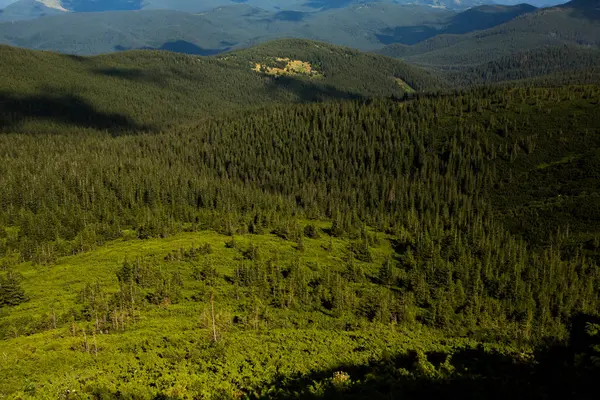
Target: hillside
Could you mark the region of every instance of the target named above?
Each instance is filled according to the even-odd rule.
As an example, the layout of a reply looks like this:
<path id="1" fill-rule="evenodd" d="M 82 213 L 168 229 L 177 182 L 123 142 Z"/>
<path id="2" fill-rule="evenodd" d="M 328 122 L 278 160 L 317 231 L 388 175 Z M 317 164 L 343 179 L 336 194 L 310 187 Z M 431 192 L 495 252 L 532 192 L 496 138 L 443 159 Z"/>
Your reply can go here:
<path id="1" fill-rule="evenodd" d="M 182 112 L 165 133 L 108 135 L 103 126 L 81 128 L 97 118 L 92 109 L 79 109 L 78 129 L 55 118 L 12 125 L 0 137 L 0 250 L 2 267 L 0 301 L 0 396 L 48 398 L 62 392 L 69 398 L 271 398 L 428 398 L 442 395 L 470 398 L 548 398 L 558 394 L 587 399 L 595 376 L 598 339 L 594 330 L 600 305 L 599 184 L 600 113 L 598 85 L 557 87 L 486 88 L 416 97 L 404 102 L 392 99 L 331 101 L 317 104 L 277 103 L 194 120 Z M 349 50 L 308 42 L 284 41 L 208 60 L 219 63 L 275 62 L 270 68 L 259 68 L 263 80 L 275 69 L 311 75 L 305 64 L 263 59 L 275 48 L 281 58 L 303 58 L 327 75 L 330 54 L 346 61 Z M 133 87 L 113 73 L 121 89 L 112 100 L 115 112 L 146 123 L 158 109 L 203 99 L 172 87 L 182 98 L 174 105 L 153 87 L 161 84 L 132 73 L 139 86 Z M 164 65 L 161 52 L 131 52 L 87 59 L 50 55 L 84 65 L 133 58 L 142 66 L 156 58 Z M 221 80 L 221 94 L 248 100 L 255 89 L 248 84 L 231 93 Z M 82 96 L 108 83 L 82 74 L 91 82 Z M 18 80 L 22 95 L 37 88 L 24 77 Z M 170 54 L 180 65 L 197 58 Z M 49 57 L 46 53 L 11 50 L 33 57 Z M 137 102 L 126 96 L 131 89 L 137 91 Z"/>
<path id="2" fill-rule="evenodd" d="M 416 20 L 412 23 L 390 28 L 382 29 L 378 36 L 382 44 L 398 43 L 399 45 L 413 45 L 424 41 L 435 36 L 447 34 L 462 34 L 490 28 L 504 23 L 522 15 L 535 11 L 536 8 L 527 4 L 520 4 L 513 6 L 508 6 L 490 5 L 474 7 L 465 11 L 456 14 L 452 16 L 448 15 L 436 22 L 431 20 L 426 24 L 421 25 Z M 390 49 L 384 51 L 393 56 Z"/>
<path id="3" fill-rule="evenodd" d="M 542 79 L 546 81 L 545 85 L 556 86 L 568 83 L 572 78 L 576 81 L 589 83 L 600 82 L 600 49 L 578 46 L 565 46 L 546 47 L 525 51 L 502 57 L 475 67 L 468 67 L 450 71 L 442 75 L 445 79 L 453 84 L 464 87 L 502 82 L 513 82 L 517 81 L 531 83 L 531 79 Z"/>
<path id="4" fill-rule="evenodd" d="M 548 46 L 575 45 L 591 46 L 596 47 L 600 46 L 600 20 L 589 17 L 591 13 L 582 14 L 580 10 L 588 10 L 569 3 L 563 7 L 540 10 L 520 16 L 506 23 L 485 30 L 462 35 L 440 35 L 412 46 L 393 44 L 378 52 L 389 56 L 402 58 L 409 62 L 439 68 L 458 66 L 472 66 L 492 61 L 499 57 L 509 56 L 520 51 L 524 51 Z"/>
<path id="5" fill-rule="evenodd" d="M 433 75 L 400 61 L 316 42 L 297 40 L 283 40 L 265 44 L 254 48 L 217 57 L 199 57 L 165 52 L 145 51 L 127 52 L 88 58 L 60 55 L 1 46 L 0 68 L 12 79 L 0 81 L 1 102 L 3 106 L 0 130 L 7 131 L 43 132 L 92 127 L 116 131 L 160 130 L 182 120 L 192 122 L 207 115 L 240 108 L 250 104 L 258 107 L 265 104 L 383 96 L 401 96 L 407 91 L 422 91 L 442 86 L 442 82 Z M 278 58 L 307 62 L 319 73 L 313 77 L 300 73 L 278 77 L 254 71 L 257 62 L 273 68 L 281 64 Z M 57 125 L 47 125 L 50 119 Z"/>

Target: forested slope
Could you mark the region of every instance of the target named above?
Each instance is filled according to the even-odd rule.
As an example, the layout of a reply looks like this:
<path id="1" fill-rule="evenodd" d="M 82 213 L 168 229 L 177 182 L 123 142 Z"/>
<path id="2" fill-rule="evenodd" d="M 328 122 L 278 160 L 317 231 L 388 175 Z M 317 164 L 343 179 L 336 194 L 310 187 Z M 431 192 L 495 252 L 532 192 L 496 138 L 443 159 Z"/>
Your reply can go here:
<path id="1" fill-rule="evenodd" d="M 524 81 L 529 83 L 533 80 L 544 80 L 546 85 L 557 86 L 574 81 L 591 83 L 600 81 L 600 49 L 578 46 L 564 46 L 548 47 L 519 52 L 508 56 L 500 57 L 492 61 L 473 67 L 458 68 L 443 74 L 444 78 L 452 84 L 462 86 L 479 85 L 506 82 Z"/>
<path id="2" fill-rule="evenodd" d="M 445 84 L 405 63 L 314 42 L 287 40 L 208 59 L 157 52 L 130 52 L 87 59 L 5 48 L 0 64 L 14 79 L 3 83 L 0 146 L 0 372 L 0 395 L 21 397 L 172 398 L 413 398 L 461 394 L 468 398 L 587 396 L 597 370 L 600 264 L 600 89 L 597 84 L 546 85 L 543 81 L 438 91 Z M 403 82 L 420 92 L 409 94 Z"/>
<path id="3" fill-rule="evenodd" d="M 281 40 L 262 45 L 250 50 L 218 57 L 198 57 L 165 52 L 139 51 L 87 58 L 18 49 L 5 46 L 0 47 L 0 67 L 7 79 L 0 82 L 2 111 L 0 129 L 5 132 L 58 132 L 82 128 L 105 129 L 116 132 L 161 130 L 176 122 L 190 122 L 208 115 L 237 109 L 274 103 L 303 102 L 331 99 L 364 98 L 375 96 L 401 96 L 407 91 L 422 91 L 442 86 L 442 82 L 434 75 L 400 61 L 316 42 L 297 40 Z M 310 76 L 301 71 L 279 77 L 252 70 L 260 63 L 267 67 L 285 66 L 287 62 L 279 60 L 290 57 L 310 64 L 318 75 Z"/>
<path id="4" fill-rule="evenodd" d="M 549 46 L 572 45 L 583 45 L 597 48 L 600 44 L 600 21 L 593 7 L 583 3 L 572 2 L 562 7 L 543 9 L 522 15 L 506 23 L 487 29 L 462 35 L 440 35 L 411 46 L 393 44 L 379 51 L 379 53 L 394 57 L 400 57 L 414 63 L 440 68 L 454 66 L 472 66 L 492 61 L 497 58 L 528 50 Z"/>

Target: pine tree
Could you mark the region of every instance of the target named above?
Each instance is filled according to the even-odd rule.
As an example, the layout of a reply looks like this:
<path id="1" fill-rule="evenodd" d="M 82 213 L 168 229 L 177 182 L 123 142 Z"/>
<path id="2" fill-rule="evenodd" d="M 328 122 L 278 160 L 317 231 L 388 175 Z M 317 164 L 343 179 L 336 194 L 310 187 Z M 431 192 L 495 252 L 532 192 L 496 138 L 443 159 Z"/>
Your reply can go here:
<path id="1" fill-rule="evenodd" d="M 20 276 L 13 271 L 9 271 L 6 275 L 0 278 L 0 307 L 7 306 L 15 306 L 20 304 L 28 300 L 26 295 L 20 284 Z"/>
<path id="2" fill-rule="evenodd" d="M 378 274 L 379 281 L 384 285 L 388 286 L 393 285 L 394 281 L 394 273 L 392 263 L 390 258 L 388 256 L 380 268 Z"/>

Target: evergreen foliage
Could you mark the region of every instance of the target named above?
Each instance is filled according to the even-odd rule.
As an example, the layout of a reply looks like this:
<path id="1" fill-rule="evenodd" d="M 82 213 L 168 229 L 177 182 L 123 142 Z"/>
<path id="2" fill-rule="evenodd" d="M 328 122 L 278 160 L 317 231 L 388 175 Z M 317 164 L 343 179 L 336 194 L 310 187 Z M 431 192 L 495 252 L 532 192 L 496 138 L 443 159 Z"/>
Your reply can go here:
<path id="1" fill-rule="evenodd" d="M 434 394 L 444 382 L 478 395 L 484 391 L 480 378 L 514 382 L 502 394 L 531 382 L 531 396 L 543 398 L 554 389 L 542 380 L 555 367 L 565 381 L 585 384 L 597 370 L 597 319 L 600 306 L 600 206 L 600 140 L 599 87 L 595 84 L 542 87 L 540 83 L 474 88 L 459 91 L 373 98 L 374 88 L 359 99 L 346 98 L 308 104 L 277 101 L 196 118 L 190 92 L 156 91 L 154 83 L 139 83 L 152 96 L 147 103 L 128 103 L 127 96 L 109 97 L 137 87 L 130 81 L 87 96 L 91 101 L 104 102 L 103 115 L 119 115 L 136 123 L 113 135 L 91 110 L 68 124 L 52 115 L 17 117 L 13 108 L 2 108 L 3 132 L 0 137 L 0 265 L 9 271 L 1 280 L 3 309 L 0 315 L 0 350 L 4 355 L 0 395 L 54 395 L 73 389 L 82 396 L 155 398 L 224 397 L 357 397 L 377 389 L 389 394 L 404 387 L 403 395 Z M 302 57 L 329 72 L 338 57 L 355 58 L 351 51 L 335 48 L 322 54 L 313 43 L 301 43 L 286 56 Z M 161 92 L 183 109 L 161 123 Z M 242 66 L 269 53 L 263 48 L 231 55 Z M 15 91 L 36 91 L 33 78 L 3 84 Z M 553 343 L 562 349 L 559 365 L 547 361 Z M 332 82 L 357 70 L 356 59 L 349 69 L 331 73 Z M 140 64 L 163 55 L 141 52 Z M 169 55 L 166 59 L 192 63 L 194 58 Z M 210 110 L 212 95 L 206 93 L 201 107 Z M 69 63 L 92 64 L 98 59 L 72 59 Z M 58 57 L 25 51 L 25 57 Z M 28 306 L 11 307 L 25 300 L 30 295 Z M 220 99 L 235 93 L 223 88 Z M 252 92 L 235 95 L 247 101 Z M 107 81 L 88 81 L 89 88 Z"/>
<path id="2" fill-rule="evenodd" d="M 28 300 L 23 289 L 20 284 L 21 278 L 18 273 L 10 270 L 9 272 L 0 277 L 0 307 L 11 306 L 16 306 Z"/>
<path id="3" fill-rule="evenodd" d="M 480 89 L 450 96 L 423 97 L 411 102 L 378 101 L 271 107 L 241 116 L 210 120 L 166 134 L 111 138 L 102 134 L 46 136 L 5 135 L 2 139 L 2 166 L 8 173 L 2 175 L 2 222 L 17 233 L 3 240 L 3 251 L 18 251 L 22 258 L 48 264 L 57 256 L 84 251 L 121 236 L 121 228 L 135 229 L 139 238 L 164 237 L 183 231 L 209 229 L 243 235 L 251 223 L 271 227 L 283 240 L 298 241 L 300 251 L 305 245 L 296 217 L 333 219 L 330 235 L 350 238 L 348 267 L 341 277 L 356 284 L 365 280 L 359 262 L 370 263 L 373 240 L 363 223 L 394 235 L 400 276 L 394 302 L 407 302 L 410 295 L 420 309 L 416 319 L 428 325 L 468 330 L 483 328 L 526 339 L 565 336 L 569 317 L 577 312 L 593 312 L 598 306 L 598 250 L 585 244 L 597 236 L 596 214 L 597 180 L 589 174 L 597 160 L 598 134 L 598 114 L 582 112 L 570 118 L 574 109 L 591 110 L 597 106 L 598 88 L 592 87 Z M 239 247 L 232 238 L 229 248 L 240 248 L 242 257 L 252 262 L 265 261 L 257 246 Z M 161 299 L 172 278 L 156 278 L 156 292 Z M 303 267 L 291 270 L 288 276 L 300 278 Z M 575 117 L 579 128 L 564 136 Z M 563 170 L 566 186 L 555 189 Z M 263 288 L 261 293 L 278 292 L 273 288 Z M 32 183 L 25 190 L 20 183 L 25 180 Z M 362 313 L 375 319 L 375 310 Z M 123 285 L 131 284 L 131 278 L 122 278 Z M 563 144 L 557 154 L 556 140 Z M 537 221 L 536 215 L 549 216 Z"/>

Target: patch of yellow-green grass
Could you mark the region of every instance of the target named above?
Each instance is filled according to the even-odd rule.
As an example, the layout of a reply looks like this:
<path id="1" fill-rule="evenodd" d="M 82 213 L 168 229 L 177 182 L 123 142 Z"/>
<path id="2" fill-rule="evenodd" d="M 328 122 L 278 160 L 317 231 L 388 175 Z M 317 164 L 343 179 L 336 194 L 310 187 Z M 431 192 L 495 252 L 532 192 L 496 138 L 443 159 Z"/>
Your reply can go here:
<path id="1" fill-rule="evenodd" d="M 280 57 L 267 60 L 263 63 L 255 63 L 253 69 L 254 71 L 268 75 L 275 76 L 306 76 L 312 78 L 323 77 L 322 73 L 313 68 L 313 66 L 308 62 L 300 60 L 292 60 L 288 58 L 278 58 Z"/>
<path id="2" fill-rule="evenodd" d="M 389 347 L 406 343 L 407 335 L 390 326 L 378 327 L 366 325 L 356 334 L 332 329 L 332 318 L 324 312 L 278 309 L 246 296 L 236 298 L 231 284 L 222 279 L 215 289 L 215 318 L 220 346 L 211 345 L 211 310 L 207 283 L 192 279 L 190 262 L 164 260 L 168 254 L 208 243 L 212 249 L 211 255 L 201 256 L 198 265 L 208 260 L 222 276 L 233 276 L 236 264 L 252 262 L 243 258 L 243 250 L 252 245 L 259 247 L 260 261 L 272 260 L 282 267 L 296 263 L 340 270 L 346 263 L 349 240 L 329 237 L 322 231 L 332 225 L 325 221 L 301 221 L 302 226 L 311 223 L 321 232 L 318 239 L 303 237 L 304 251 L 299 251 L 297 243 L 271 234 L 235 236 L 236 248 L 225 247 L 232 238 L 212 231 L 179 234 L 168 238 L 143 240 L 116 240 L 89 252 L 61 258 L 54 265 L 46 266 L 23 263 L 14 268 L 23 275 L 22 287 L 31 300 L 18 306 L 1 309 L 1 323 L 6 327 L 15 326 L 5 340 L 0 341 L 0 398 L 59 398 L 66 390 L 89 391 L 91 387 L 105 387 L 114 393 L 120 391 L 151 399 L 158 393 L 167 393 L 184 398 L 191 398 L 191 393 L 214 393 L 222 389 L 231 393 L 240 389 L 238 375 L 257 384 L 275 379 L 276 368 L 293 374 L 346 362 L 364 362 Z M 138 257 L 154 258 L 161 268 L 180 272 L 184 280 L 181 302 L 175 304 L 146 306 L 126 321 L 124 329 L 93 333 L 93 323 L 63 317 L 82 308 L 78 297 L 86 284 L 99 284 L 110 294 L 120 289 L 115 273 L 126 259 L 134 260 Z M 383 233 L 378 233 L 379 244 L 371 248 L 373 263 L 361 263 L 367 271 L 375 271 L 393 249 Z M 259 323 L 239 327 L 232 323 L 234 316 L 250 319 L 255 308 L 262 310 Z M 342 315 L 335 320 L 340 329 L 355 319 Z M 52 323 L 52 311 L 60 317 L 55 329 Z M 240 304 L 255 304 L 247 312 Z M 353 349 L 360 346 L 366 350 L 353 354 Z M 204 366 L 214 364 L 213 372 L 208 372 Z M 31 333 L 22 327 L 32 323 Z M 228 360 L 226 365 L 218 361 L 220 356 Z"/>
<path id="3" fill-rule="evenodd" d="M 24 278 L 22 285 L 30 300 L 13 308 L 4 318 L 4 322 L 10 324 L 10 320 L 31 319 L 50 321 L 52 312 L 59 314 L 68 313 L 76 304 L 77 297 L 86 284 L 94 285 L 98 283 L 115 291 L 119 290 L 115 273 L 125 259 L 134 260 L 139 257 L 149 257 L 161 262 L 167 254 L 181 249 L 208 243 L 212 248 L 212 253 L 207 257 L 221 274 L 232 275 L 234 267 L 242 257 L 240 249 L 248 248 L 252 244 L 258 247 L 263 260 L 273 259 L 284 264 L 294 261 L 304 264 L 328 265 L 332 267 L 342 266 L 347 253 L 348 240 L 329 237 L 322 233 L 319 239 L 304 238 L 304 252 L 299 252 L 295 242 L 280 238 L 272 234 L 256 235 L 235 235 L 238 249 L 227 248 L 224 244 L 232 239 L 230 237 L 210 231 L 193 233 L 182 233 L 168 238 L 144 240 L 118 240 L 89 252 L 61 258 L 53 265 L 48 266 L 26 263 L 19 265 L 15 268 Z M 391 245 L 380 232 L 380 244 L 371 250 L 374 258 L 373 268 L 382 263 L 386 256 L 391 253 Z M 165 268 L 190 269 L 180 263 L 168 263 Z M 321 229 L 328 227 L 327 222 L 312 223 Z M 189 271 L 183 271 L 184 275 L 189 275 Z M 331 243 L 332 251 L 327 249 Z"/>
<path id="4" fill-rule="evenodd" d="M 90 398 L 83 393 L 98 388 L 105 388 L 112 393 L 120 392 L 150 399 L 161 393 L 186 399 L 201 394 L 209 397 L 221 391 L 231 394 L 250 388 L 272 385 L 278 377 L 296 375 L 346 365 L 367 363 L 370 359 L 379 358 L 383 352 L 398 353 L 425 345 L 431 348 L 448 348 L 431 330 L 414 331 L 378 325 L 358 332 L 324 331 L 313 329 L 233 330 L 224 333 L 216 345 L 207 340 L 208 331 L 191 326 L 183 328 L 169 319 L 157 320 L 155 328 L 135 328 L 118 334 L 100 335 L 88 339 L 93 349 L 90 353 L 82 349 L 83 339 L 82 335 L 72 336 L 65 330 L 48 332 L 32 337 L 23 337 L 0 344 L 0 370 L 3 378 L 0 384 L 0 395 L 10 398 L 55 399 L 69 391 L 76 394 L 73 398 Z"/>
<path id="5" fill-rule="evenodd" d="M 399 78 L 395 77 L 393 79 L 396 84 L 404 91 L 407 93 L 415 93 L 415 90 L 411 87 L 403 80 Z"/>

